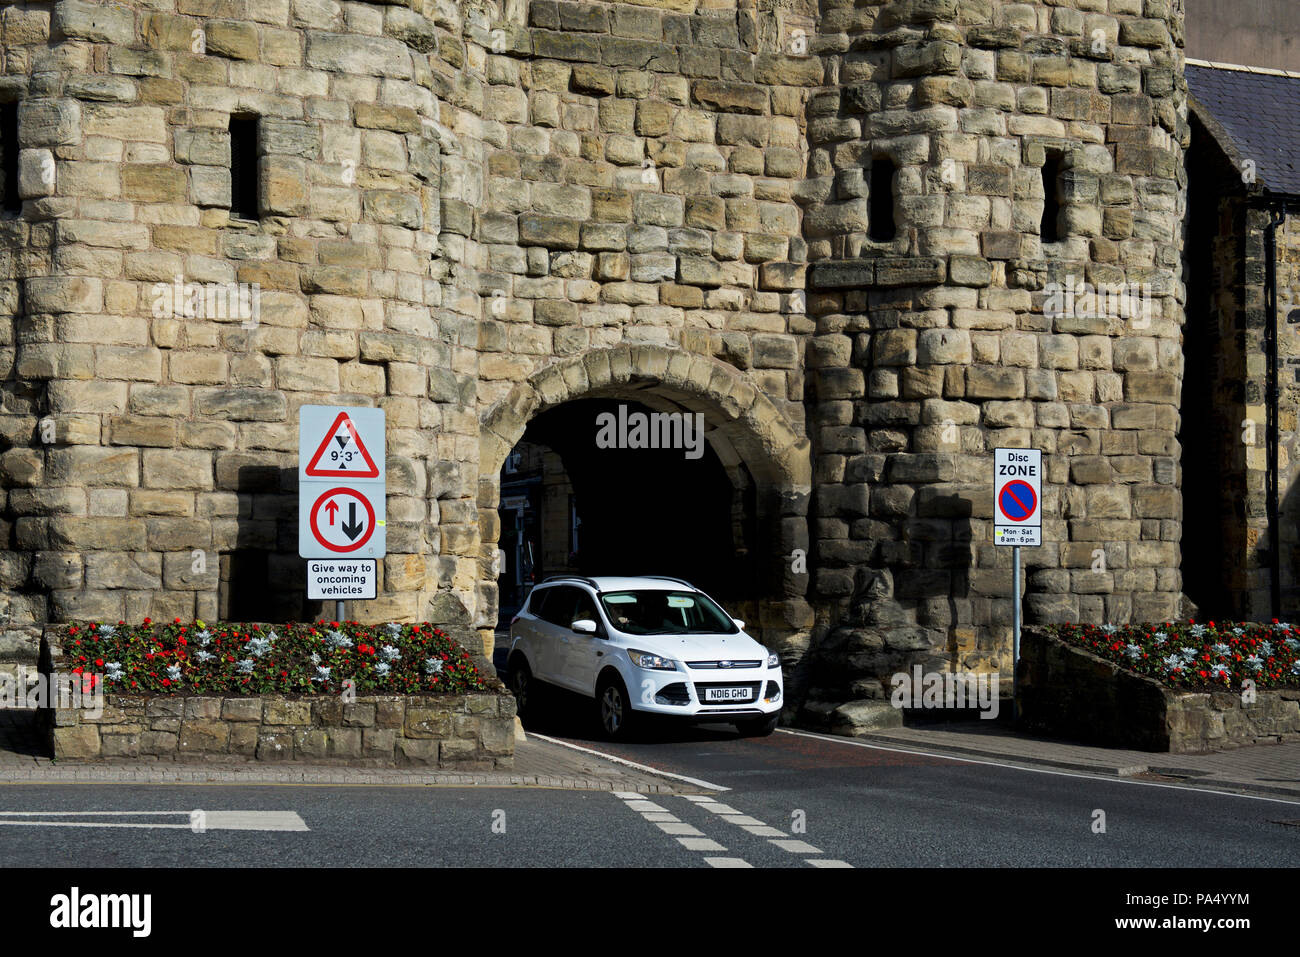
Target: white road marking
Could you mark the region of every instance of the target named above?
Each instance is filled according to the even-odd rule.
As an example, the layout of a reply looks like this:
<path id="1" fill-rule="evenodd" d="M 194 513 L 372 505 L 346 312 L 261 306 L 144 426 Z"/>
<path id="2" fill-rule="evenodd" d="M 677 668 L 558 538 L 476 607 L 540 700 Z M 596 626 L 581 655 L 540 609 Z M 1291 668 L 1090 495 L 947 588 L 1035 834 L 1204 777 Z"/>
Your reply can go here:
<path id="1" fill-rule="evenodd" d="M 632 800 L 626 802 L 628 807 L 639 812 L 667 812 L 666 808 L 647 800 Z"/>
<path id="2" fill-rule="evenodd" d="M 615 755 L 593 749 L 583 747 L 558 739 L 536 733 L 531 733 L 533 737 L 564 747 L 584 753 L 594 755 L 613 762 L 653 775 L 667 777 L 711 790 L 722 792 L 731 788 L 714 784 L 699 779 L 662 770 L 634 762 Z"/>
<path id="3" fill-rule="evenodd" d="M 705 861 L 715 868 L 744 868 L 753 869 L 753 865 L 741 858 L 727 857 L 706 857 Z"/>
<path id="4" fill-rule="evenodd" d="M 779 728 L 777 732 L 824 741 L 877 750 L 943 759 L 954 762 L 997 767 L 1027 772 L 1141 786 L 1189 791 L 1193 792 L 1291 805 L 1300 805 L 1300 801 L 1223 791 L 1193 786 L 1133 780 L 1132 778 L 1074 772 L 956 756 L 939 751 L 924 751 L 873 744 L 841 737 Z"/>
<path id="5" fill-rule="evenodd" d="M 821 850 L 803 841 L 795 839 L 772 839 L 768 842 L 778 847 L 791 853 L 806 854 L 822 854 Z"/>
<path id="6" fill-rule="evenodd" d="M 714 798 L 706 795 L 679 795 L 686 800 L 697 804 L 712 803 L 714 802 Z"/>
<path id="7" fill-rule="evenodd" d="M 653 822 L 676 822 L 680 819 L 668 812 L 642 812 L 642 816 L 648 821 Z"/>
<path id="8" fill-rule="evenodd" d="M 741 814 L 733 815 L 721 815 L 721 818 L 733 824 L 740 826 L 765 826 L 763 821 Z"/>
<path id="9" fill-rule="evenodd" d="M 683 822 L 669 823 L 656 822 L 656 826 L 666 833 L 672 835 L 676 835 L 700 837 L 704 836 L 702 832 L 688 823 Z"/>
<path id="10" fill-rule="evenodd" d="M 727 848 L 713 840 L 707 838 L 685 837 L 678 837 L 677 839 L 687 850 L 702 851 L 725 851 Z"/>
<path id="11" fill-rule="evenodd" d="M 757 836 L 764 837 L 786 837 L 785 833 L 776 828 L 765 825 L 739 825 L 746 831 Z"/>
<path id="12" fill-rule="evenodd" d="M 806 859 L 805 863 L 818 868 L 854 868 L 851 864 L 842 860 L 821 858 Z"/>
<path id="13" fill-rule="evenodd" d="M 742 813 L 738 810 L 727 805 L 715 802 L 702 802 L 697 805 L 717 815 L 738 815 Z"/>
<path id="14" fill-rule="evenodd" d="M 191 822 L 191 811 L 140 811 L 106 810 L 99 811 L 0 811 L 0 826 L 19 826 L 182 829 L 198 832 L 205 830 L 304 831 L 310 830 L 296 811 L 204 811 L 200 828 Z M 131 817 L 137 816 L 168 816 L 184 818 L 184 823 L 114 821 L 110 820 L 66 820 L 66 818 Z M 62 820 L 44 820 L 44 818 L 65 818 Z"/>

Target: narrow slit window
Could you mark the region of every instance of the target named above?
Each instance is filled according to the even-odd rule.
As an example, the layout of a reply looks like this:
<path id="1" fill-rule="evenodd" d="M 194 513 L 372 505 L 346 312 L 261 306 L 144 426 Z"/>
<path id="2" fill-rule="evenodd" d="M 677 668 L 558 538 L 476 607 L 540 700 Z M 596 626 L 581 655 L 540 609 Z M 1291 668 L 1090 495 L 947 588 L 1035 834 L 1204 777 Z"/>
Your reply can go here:
<path id="1" fill-rule="evenodd" d="M 1061 210 L 1061 194 L 1062 154 L 1058 151 L 1048 149 L 1042 171 L 1042 182 L 1044 197 L 1044 204 L 1040 230 L 1040 235 L 1042 243 L 1055 243 L 1060 241 L 1059 217 Z"/>
<path id="2" fill-rule="evenodd" d="M 19 158 L 17 103 L 13 102 L 0 103 L 0 173 L 3 177 L 2 192 L 0 199 L 0 207 L 6 213 L 21 213 L 22 207 L 18 184 Z"/>
<path id="3" fill-rule="evenodd" d="M 258 156 L 257 143 L 258 117 L 232 116 L 229 125 L 231 152 L 231 217 L 235 219 L 255 220 L 259 218 L 258 196 L 259 190 Z"/>
<path id="4" fill-rule="evenodd" d="M 893 240 L 896 234 L 894 183 L 896 167 L 892 159 L 886 156 L 875 156 L 872 161 L 870 174 L 869 197 L 869 237 L 874 242 L 887 242 Z"/>

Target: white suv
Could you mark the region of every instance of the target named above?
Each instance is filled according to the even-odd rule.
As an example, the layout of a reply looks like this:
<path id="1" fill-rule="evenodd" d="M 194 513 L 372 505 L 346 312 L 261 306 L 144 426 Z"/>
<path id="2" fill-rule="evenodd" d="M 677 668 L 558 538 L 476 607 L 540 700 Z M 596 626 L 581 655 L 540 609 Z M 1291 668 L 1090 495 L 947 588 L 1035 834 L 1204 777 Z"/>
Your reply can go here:
<path id="1" fill-rule="evenodd" d="M 538 682 L 574 691 L 597 702 L 601 728 L 610 739 L 626 738 L 640 713 L 682 717 L 697 722 L 729 722 L 745 735 L 768 735 L 776 728 L 784 687 L 779 658 L 743 632 L 744 622 L 730 617 L 712 599 L 683 580 L 663 577 L 594 578 L 564 576 L 549 578 L 533 589 L 526 603 L 512 621 L 508 670 L 521 717 L 537 704 Z"/>

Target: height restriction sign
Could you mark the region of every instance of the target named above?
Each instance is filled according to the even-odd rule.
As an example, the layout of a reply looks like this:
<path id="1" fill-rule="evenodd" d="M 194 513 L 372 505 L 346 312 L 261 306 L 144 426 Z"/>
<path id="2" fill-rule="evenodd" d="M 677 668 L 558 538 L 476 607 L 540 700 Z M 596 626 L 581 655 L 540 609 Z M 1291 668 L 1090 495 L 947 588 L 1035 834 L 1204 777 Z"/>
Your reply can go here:
<path id="1" fill-rule="evenodd" d="M 300 411 L 299 475 L 299 555 L 309 559 L 344 558 L 382 558 L 386 553 L 385 417 L 382 409 L 305 406 Z"/>
<path id="2" fill-rule="evenodd" d="M 995 449 L 995 471 L 994 480 L 995 546 L 1041 546 L 1041 538 L 1041 449 L 1006 449 Z"/>

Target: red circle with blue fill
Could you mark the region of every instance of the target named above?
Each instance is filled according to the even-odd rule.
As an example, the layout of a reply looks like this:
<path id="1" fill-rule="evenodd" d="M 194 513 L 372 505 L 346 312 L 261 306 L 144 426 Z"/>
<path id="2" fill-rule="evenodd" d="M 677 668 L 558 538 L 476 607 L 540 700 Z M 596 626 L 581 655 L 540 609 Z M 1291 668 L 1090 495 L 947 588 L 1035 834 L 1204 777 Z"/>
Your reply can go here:
<path id="1" fill-rule="evenodd" d="M 1037 506 L 1037 497 L 1033 488 L 1029 483 L 1022 480 L 1014 480 L 1004 485 L 998 495 L 998 506 L 1003 515 L 1011 522 L 1023 522 L 1033 514 Z"/>

